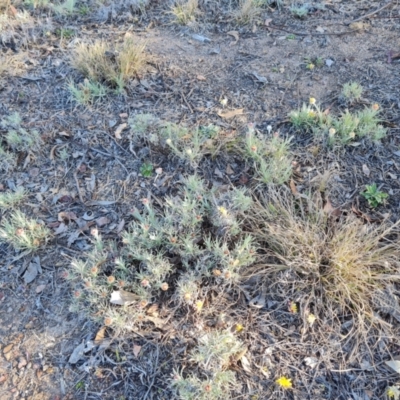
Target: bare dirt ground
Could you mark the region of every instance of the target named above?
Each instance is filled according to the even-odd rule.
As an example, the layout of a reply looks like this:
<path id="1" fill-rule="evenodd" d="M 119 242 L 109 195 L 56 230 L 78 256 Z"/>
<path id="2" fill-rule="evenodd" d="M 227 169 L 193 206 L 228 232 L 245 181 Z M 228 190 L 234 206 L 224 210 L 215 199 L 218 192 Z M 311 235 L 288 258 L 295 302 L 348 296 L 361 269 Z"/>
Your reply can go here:
<path id="1" fill-rule="evenodd" d="M 59 212 L 73 212 L 79 219 L 91 212 L 103 237 L 118 237 L 121 225 L 129 223 L 128 211 L 150 194 L 161 199 L 170 192 L 181 175 L 190 172 L 190 168 L 170 157 L 152 153 L 146 148 L 134 153 L 130 151 L 128 138 L 116 139 L 114 131 L 134 113 L 151 113 L 165 120 L 195 125 L 214 123 L 228 132 L 240 132 L 251 122 L 264 134 L 269 126 L 285 137 L 293 136 L 292 149 L 295 156 L 295 182 L 299 191 L 306 190 L 317 175 L 330 171 L 333 179 L 328 193 L 334 206 L 369 220 L 380 220 L 389 215 L 392 221 L 400 219 L 399 59 L 400 43 L 400 6 L 397 2 L 352 27 L 352 21 L 382 6 L 382 1 L 315 1 L 325 9 L 316 8 L 304 19 L 297 19 L 287 7 L 271 4 L 255 23 L 238 26 L 229 14 L 229 2 L 199 2 L 203 13 L 195 27 L 180 27 L 170 23 L 169 4 L 153 1 L 144 12 L 130 13 L 128 5 L 115 13 L 101 12 L 106 6 L 93 7 L 88 15 L 63 17 L 38 9 L 28 9 L 35 21 L 32 26 L 1 32 L 0 51 L 3 56 L 18 56 L 18 63 L 4 75 L 0 84 L 0 117 L 19 111 L 25 127 L 39 129 L 45 144 L 35 159 L 22 153 L 16 170 L 0 175 L 0 190 L 21 186 L 29 191 L 29 199 L 23 207 L 26 213 L 45 222 L 56 234 L 50 244 L 34 256 L 21 257 L 5 244 L 0 246 L 0 399 L 160 399 L 173 398 L 168 381 L 177 362 L 186 352 L 181 339 L 190 336 L 190 327 L 170 325 L 112 341 L 106 351 L 88 349 L 75 365 L 68 361 L 79 344 L 93 341 L 100 327 L 69 308 L 73 290 L 62 276 L 73 259 L 89 247 L 88 230 L 71 221 L 63 232 L 56 233 L 60 225 Z M 255 329 L 245 331 L 243 339 L 249 344 L 253 365 L 245 371 L 239 363 L 235 368 L 243 389 L 231 397 L 237 399 L 384 399 L 385 388 L 398 382 L 397 375 L 384 366 L 383 360 L 400 355 L 399 322 L 388 319 L 388 331 L 375 338 L 372 355 L 362 344 L 349 342 L 341 348 L 326 348 L 318 330 L 304 332 L 302 319 L 287 313 L 287 300 L 278 294 L 292 292 L 290 277 L 271 295 L 264 309 L 245 308 L 242 319 Z M 92 106 L 79 106 L 72 100 L 67 87 L 68 81 L 80 82 L 83 78 L 70 64 L 71 51 L 79 40 L 105 39 L 114 42 L 122 39 L 127 32 L 146 42 L 146 52 L 150 57 L 144 74 L 129 82 L 124 95 L 113 94 Z M 288 113 L 313 97 L 326 109 L 336 112 L 344 109 L 337 99 L 343 84 L 350 81 L 359 82 L 364 88 L 362 104 L 379 103 L 389 135 L 377 146 L 364 142 L 336 149 L 317 148 L 310 135 L 296 133 L 288 122 Z M 198 171 L 209 181 L 219 184 L 252 185 L 249 167 L 241 158 L 222 154 L 202 161 Z M 281 362 L 291 370 L 298 390 L 280 395 L 273 387 L 274 375 L 260 367 Z M 389 194 L 388 201 L 375 213 L 358 194 L 372 181 Z M 163 169 L 162 176 L 148 179 L 140 176 L 139 169 L 145 159 Z M 22 277 L 29 263 L 40 263 L 39 275 L 27 285 Z M 243 114 L 231 119 L 222 119 L 217 112 L 243 108 Z M 322 358 L 313 369 L 303 363 L 306 357 Z M 61 28 L 72 30 L 72 37 L 64 38 L 56 33 Z M 56 154 L 62 147 L 68 151 L 68 159 L 61 161 Z M 307 70 L 308 60 L 322 59 L 322 64 Z M 193 34 L 208 38 L 204 43 Z M 222 107 L 220 100 L 227 98 L 227 105 Z"/>

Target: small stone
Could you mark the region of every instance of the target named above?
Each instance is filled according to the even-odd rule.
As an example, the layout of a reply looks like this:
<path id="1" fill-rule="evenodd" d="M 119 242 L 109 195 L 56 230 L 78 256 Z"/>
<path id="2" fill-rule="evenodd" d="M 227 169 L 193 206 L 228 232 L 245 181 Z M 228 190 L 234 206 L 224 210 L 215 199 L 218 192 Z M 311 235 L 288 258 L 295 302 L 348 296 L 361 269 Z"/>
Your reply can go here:
<path id="1" fill-rule="evenodd" d="M 27 365 L 27 360 L 25 358 L 21 358 L 18 364 L 18 369 L 21 369 Z"/>

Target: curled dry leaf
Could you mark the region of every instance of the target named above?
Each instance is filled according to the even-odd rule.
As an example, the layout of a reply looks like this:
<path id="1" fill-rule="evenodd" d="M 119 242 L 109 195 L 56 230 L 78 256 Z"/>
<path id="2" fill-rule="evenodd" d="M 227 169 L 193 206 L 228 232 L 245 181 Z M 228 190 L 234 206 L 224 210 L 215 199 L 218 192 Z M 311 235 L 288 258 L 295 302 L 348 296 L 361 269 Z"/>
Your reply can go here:
<path id="1" fill-rule="evenodd" d="M 326 203 L 323 209 L 324 213 L 325 213 L 332 216 L 337 217 L 341 215 L 341 211 L 337 208 L 334 208 L 332 204 L 328 198 L 326 202 Z"/>
<path id="2" fill-rule="evenodd" d="M 227 34 L 235 38 L 236 42 L 240 41 L 239 40 L 239 32 L 237 31 L 230 31 L 228 32 L 227 33 Z"/>
<path id="3" fill-rule="evenodd" d="M 128 126 L 127 123 L 123 123 L 121 124 L 120 124 L 117 128 L 115 132 L 115 138 L 119 140 L 119 139 L 123 139 L 122 138 L 121 134 L 124 129 Z"/>
<path id="4" fill-rule="evenodd" d="M 104 325 L 102 328 L 100 328 L 96 334 L 94 341 L 95 344 L 98 345 L 104 340 L 106 328 Z"/>

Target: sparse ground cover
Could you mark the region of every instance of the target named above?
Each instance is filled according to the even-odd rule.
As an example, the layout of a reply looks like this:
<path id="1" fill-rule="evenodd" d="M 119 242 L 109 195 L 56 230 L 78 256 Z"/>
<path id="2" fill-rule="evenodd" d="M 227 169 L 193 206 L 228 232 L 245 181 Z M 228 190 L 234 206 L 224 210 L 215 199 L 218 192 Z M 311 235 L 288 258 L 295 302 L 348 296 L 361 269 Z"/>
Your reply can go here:
<path id="1" fill-rule="evenodd" d="M 397 2 L 248 0 L 228 1 L 119 1 L 113 2 L 69 1 L 0 1 L 0 327 L 0 397 L 6 399 L 352 399 L 400 399 L 399 332 L 400 325 L 399 147 L 399 25 L 400 8 Z"/>

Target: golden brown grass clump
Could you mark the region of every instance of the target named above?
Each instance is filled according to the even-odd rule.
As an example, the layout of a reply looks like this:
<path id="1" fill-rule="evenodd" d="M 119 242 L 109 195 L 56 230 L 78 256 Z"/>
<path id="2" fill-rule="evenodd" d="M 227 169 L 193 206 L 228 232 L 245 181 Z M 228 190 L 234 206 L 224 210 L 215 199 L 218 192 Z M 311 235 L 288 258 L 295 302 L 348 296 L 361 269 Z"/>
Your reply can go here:
<path id="1" fill-rule="evenodd" d="M 116 87 L 123 87 L 127 80 L 133 77 L 142 71 L 146 61 L 146 57 L 144 53 L 145 45 L 136 41 L 132 37 L 127 37 L 114 53 L 110 45 L 104 41 L 98 41 L 88 44 L 82 43 L 77 46 L 72 58 L 72 64 L 91 80 L 101 82 L 105 82 Z"/>
<path id="2" fill-rule="evenodd" d="M 176 23 L 182 25 L 186 25 L 190 23 L 195 21 L 195 17 L 199 12 L 198 4 L 198 0 L 178 0 L 175 5 L 171 9 L 171 14 L 173 14 Z"/>
<path id="3" fill-rule="evenodd" d="M 260 6 L 264 5 L 262 0 L 239 0 L 239 8 L 233 12 L 233 16 L 239 24 L 245 24 L 252 23 L 260 14 L 262 10 Z"/>
<path id="4" fill-rule="evenodd" d="M 321 291 L 322 300 L 329 306 L 338 307 L 360 317 L 370 319 L 373 314 L 373 296 L 374 292 L 399 279 L 400 257 L 400 249 L 398 237 L 398 226 L 400 221 L 390 226 L 385 222 L 379 225 L 365 224 L 353 216 L 334 217 L 324 210 L 320 193 L 308 196 L 296 197 L 284 189 L 277 189 L 264 196 L 256 205 L 253 220 L 255 235 L 259 241 L 263 242 L 268 252 L 277 262 L 256 265 L 256 272 L 269 275 L 279 270 L 290 269 L 296 272 L 300 277 L 299 286 L 316 288 Z"/>

